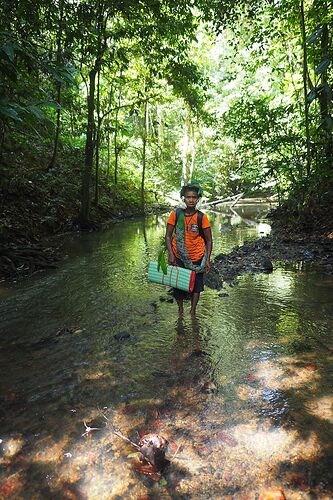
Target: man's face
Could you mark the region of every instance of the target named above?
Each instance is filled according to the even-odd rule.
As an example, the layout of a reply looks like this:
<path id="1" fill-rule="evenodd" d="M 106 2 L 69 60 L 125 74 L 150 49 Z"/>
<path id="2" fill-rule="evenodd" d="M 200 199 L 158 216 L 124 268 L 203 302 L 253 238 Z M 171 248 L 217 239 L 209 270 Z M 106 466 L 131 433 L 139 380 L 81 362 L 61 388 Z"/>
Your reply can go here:
<path id="1" fill-rule="evenodd" d="M 195 207 L 198 201 L 198 194 L 194 191 L 190 191 L 190 190 L 185 192 L 185 197 L 184 195 L 186 205 L 187 207 L 191 207 L 191 208 Z"/>

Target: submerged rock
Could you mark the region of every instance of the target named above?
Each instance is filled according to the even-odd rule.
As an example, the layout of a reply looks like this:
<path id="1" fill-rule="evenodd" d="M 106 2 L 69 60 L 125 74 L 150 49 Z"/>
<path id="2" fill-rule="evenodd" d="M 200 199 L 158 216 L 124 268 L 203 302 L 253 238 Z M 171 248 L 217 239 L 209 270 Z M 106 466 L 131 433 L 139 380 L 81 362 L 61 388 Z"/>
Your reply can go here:
<path id="1" fill-rule="evenodd" d="M 114 335 L 114 337 L 115 339 L 120 341 L 128 339 L 131 337 L 130 333 L 126 331 L 122 331 Z"/>
<path id="2" fill-rule="evenodd" d="M 273 264 L 271 260 L 268 257 L 264 256 L 261 259 L 260 264 L 260 268 L 265 271 L 268 272 L 272 272 L 273 270 Z"/>

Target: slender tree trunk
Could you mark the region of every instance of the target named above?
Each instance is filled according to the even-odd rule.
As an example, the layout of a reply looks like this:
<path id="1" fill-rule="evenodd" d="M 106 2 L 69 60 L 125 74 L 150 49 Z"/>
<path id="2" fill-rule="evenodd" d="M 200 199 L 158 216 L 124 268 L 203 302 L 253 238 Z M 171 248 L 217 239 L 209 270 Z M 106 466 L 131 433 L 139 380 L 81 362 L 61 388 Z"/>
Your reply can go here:
<path id="1" fill-rule="evenodd" d="M 321 74 L 321 84 L 323 89 L 318 96 L 319 100 L 320 110 L 321 119 L 323 127 L 323 137 L 324 145 L 323 149 L 324 153 L 324 161 L 327 166 L 331 166 L 333 162 L 333 149 L 332 132 L 329 125 L 331 118 L 329 101 L 328 94 L 326 90 L 328 85 L 328 74 L 327 69 Z M 321 49 L 321 56 L 322 60 L 329 57 L 329 32 L 327 24 L 325 23 L 322 28 Z"/>
<path id="2" fill-rule="evenodd" d="M 115 122 L 114 141 L 114 153 L 115 157 L 114 170 L 114 185 L 117 186 L 118 178 L 118 146 L 117 142 L 118 134 L 118 109 L 117 109 L 115 118 Z"/>
<path id="3" fill-rule="evenodd" d="M 115 157 L 114 174 L 114 182 L 115 186 L 117 186 L 118 178 L 118 167 L 119 157 L 118 136 L 119 125 L 118 120 L 121 101 L 121 90 L 119 90 L 118 102 L 118 106 L 116 110 L 115 121 L 114 142 L 114 153 Z"/>
<path id="4" fill-rule="evenodd" d="M 148 111 L 148 102 L 147 99 L 144 103 L 143 118 L 142 141 L 142 168 L 141 191 L 141 208 L 144 212 L 145 202 L 145 184 L 146 162 L 146 152 L 148 135 L 149 121 L 148 123 L 149 118 Z"/>
<path id="5" fill-rule="evenodd" d="M 99 153 L 100 145 L 101 127 L 102 119 L 100 113 L 100 67 L 97 76 L 97 97 L 96 104 L 97 120 L 96 141 L 95 148 L 96 146 L 95 161 L 95 195 L 94 202 L 97 207 L 99 200 L 99 160 L 100 156 Z"/>
<path id="6" fill-rule="evenodd" d="M 186 118 L 184 125 L 183 147 L 182 154 L 182 183 L 183 185 L 187 183 L 189 175 L 188 174 L 188 146 L 189 142 L 188 131 L 187 120 Z"/>
<path id="7" fill-rule="evenodd" d="M 108 179 L 110 174 L 110 170 L 111 152 L 111 148 L 110 131 L 110 127 L 111 121 L 110 114 L 108 118 L 107 137 L 107 163 L 106 178 Z M 112 100 L 112 91 L 110 91 L 109 96 L 109 109 L 111 108 Z"/>
<path id="8" fill-rule="evenodd" d="M 101 1 L 98 6 L 98 35 L 96 57 L 94 67 L 90 70 L 89 75 L 88 98 L 87 97 L 88 109 L 85 154 L 85 162 L 82 177 L 81 202 L 81 208 L 79 218 L 81 225 L 88 225 L 89 221 L 90 199 L 90 187 L 93 168 L 94 153 L 95 121 L 94 112 L 95 114 L 95 98 L 96 76 L 101 69 L 102 61 L 102 57 L 106 48 L 106 42 L 105 33 L 107 21 L 107 16 L 104 20 L 104 12 L 105 6 L 103 1 Z"/>
<path id="9" fill-rule="evenodd" d="M 311 143 L 309 121 L 309 105 L 307 97 L 308 93 L 307 81 L 308 71 L 307 58 L 306 35 L 305 21 L 304 10 L 304 1 L 302 0 L 300 2 L 301 28 L 302 41 L 303 57 L 303 81 L 304 103 L 304 117 L 305 123 L 306 145 L 306 169 L 307 177 L 311 176 L 310 175 L 311 167 Z"/>
<path id="10" fill-rule="evenodd" d="M 190 110 L 187 110 L 184 126 L 183 150 L 182 153 L 183 162 L 182 177 L 182 183 L 184 184 L 190 181 L 193 173 L 195 153 L 194 148 L 194 132 L 193 125 L 191 119 Z"/>
<path id="11" fill-rule="evenodd" d="M 111 151 L 110 134 L 108 130 L 107 137 L 107 165 L 106 176 L 107 180 L 109 178 L 110 170 Z"/>
<path id="12" fill-rule="evenodd" d="M 194 127 L 194 125 L 191 121 L 190 126 L 190 148 L 191 156 L 190 169 L 189 176 L 191 180 L 193 178 L 195 159 L 195 152 L 196 154 L 195 147 Z"/>
<path id="13" fill-rule="evenodd" d="M 0 119 L 0 163 L 2 159 L 3 150 L 5 139 L 5 125 L 3 121 L 3 120 Z"/>
<path id="14" fill-rule="evenodd" d="M 81 198 L 81 203 L 80 220 L 81 224 L 86 225 L 89 219 L 90 197 L 90 185 L 93 166 L 94 150 L 94 125 L 95 93 L 96 77 L 97 71 L 94 67 L 89 74 L 89 84 L 88 105 L 88 113 L 86 137 L 85 156 L 85 163 L 83 171 Z"/>
<path id="15" fill-rule="evenodd" d="M 56 162 L 59 142 L 61 125 L 61 108 L 60 110 L 61 102 L 61 82 L 57 82 L 56 87 L 56 100 L 57 104 L 56 121 L 55 135 L 52 156 L 47 169 L 51 169 L 54 168 Z M 61 64 L 62 56 L 62 38 L 63 28 L 64 6 L 64 0 L 60 0 L 59 27 L 57 33 L 57 48 L 56 61 L 58 67 Z"/>

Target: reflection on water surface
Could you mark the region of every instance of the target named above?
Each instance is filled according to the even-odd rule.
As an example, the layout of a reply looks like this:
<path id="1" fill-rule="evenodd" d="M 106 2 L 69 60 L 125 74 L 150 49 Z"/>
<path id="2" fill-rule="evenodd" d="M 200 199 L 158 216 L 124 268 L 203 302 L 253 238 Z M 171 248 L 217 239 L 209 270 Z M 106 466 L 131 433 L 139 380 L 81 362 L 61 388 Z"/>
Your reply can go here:
<path id="1" fill-rule="evenodd" d="M 191 321 L 187 310 L 182 320 L 177 317 L 177 308 L 164 288 L 147 282 L 145 272 L 149 259 L 156 257 L 165 226 L 166 216 L 123 222 L 105 233 L 70 236 L 66 242 L 67 258 L 58 270 L 2 289 L 1 302 L 0 378 L 1 382 L 0 445 L 1 450 L 0 497 L 25 498 L 257 498 L 260 493 L 273 489 L 280 498 L 330 498 L 333 492 L 332 459 L 333 400 L 332 395 L 332 355 L 333 283 L 329 277 L 298 265 L 278 266 L 271 275 L 244 275 L 235 287 L 225 287 L 226 296 L 221 298 L 216 291 L 206 290 L 199 303 L 197 319 Z M 112 425 L 136 442 L 147 432 L 159 433 L 169 439 L 171 464 L 159 480 L 136 473 L 132 466 L 134 448 L 112 433 Z M 226 252 L 261 233 L 260 207 L 244 207 L 229 215 L 213 213 L 215 253 Z M 85 425 L 97 429 L 87 433 Z"/>

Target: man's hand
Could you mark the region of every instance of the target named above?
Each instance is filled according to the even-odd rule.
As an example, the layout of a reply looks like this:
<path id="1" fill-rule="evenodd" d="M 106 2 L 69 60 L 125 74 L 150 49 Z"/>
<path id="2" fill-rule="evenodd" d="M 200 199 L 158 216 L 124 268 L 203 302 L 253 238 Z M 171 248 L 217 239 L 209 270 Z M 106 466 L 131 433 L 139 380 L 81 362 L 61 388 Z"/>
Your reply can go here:
<path id="1" fill-rule="evenodd" d="M 211 268 L 211 264 L 209 260 L 207 260 L 206 263 L 206 273 L 208 274 L 210 272 Z"/>
<path id="2" fill-rule="evenodd" d="M 176 265 L 176 260 L 174 254 L 168 253 L 168 264 L 171 265 Z"/>

